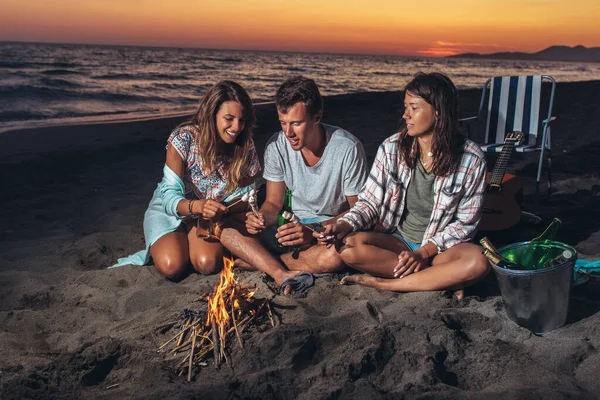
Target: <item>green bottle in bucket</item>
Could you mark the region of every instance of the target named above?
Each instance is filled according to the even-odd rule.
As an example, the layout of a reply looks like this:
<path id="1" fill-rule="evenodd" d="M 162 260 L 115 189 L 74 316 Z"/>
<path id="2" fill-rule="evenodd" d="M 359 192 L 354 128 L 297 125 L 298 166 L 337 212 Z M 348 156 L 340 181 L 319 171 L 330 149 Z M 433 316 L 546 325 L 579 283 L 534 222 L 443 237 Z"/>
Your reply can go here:
<path id="1" fill-rule="evenodd" d="M 568 261 L 573 257 L 573 253 L 571 251 L 567 250 L 563 250 L 560 255 L 557 256 L 553 258 L 546 260 L 543 265 L 546 268 L 551 267 L 557 265 L 559 265 Z"/>
<path id="2" fill-rule="evenodd" d="M 503 268 L 517 270 L 524 270 L 524 268 L 513 260 L 510 260 L 500 254 L 500 253 L 487 237 L 485 237 L 480 240 L 481 245 L 484 249 L 482 254 L 495 265 Z"/>
<path id="3" fill-rule="evenodd" d="M 546 267 L 547 262 L 559 256 L 564 250 L 552 245 L 552 242 L 556 234 L 562 223 L 560 219 L 554 218 L 550 224 L 541 235 L 531 240 L 525 249 L 515 254 L 503 254 L 506 258 L 519 264 L 528 269 L 533 270 Z"/>

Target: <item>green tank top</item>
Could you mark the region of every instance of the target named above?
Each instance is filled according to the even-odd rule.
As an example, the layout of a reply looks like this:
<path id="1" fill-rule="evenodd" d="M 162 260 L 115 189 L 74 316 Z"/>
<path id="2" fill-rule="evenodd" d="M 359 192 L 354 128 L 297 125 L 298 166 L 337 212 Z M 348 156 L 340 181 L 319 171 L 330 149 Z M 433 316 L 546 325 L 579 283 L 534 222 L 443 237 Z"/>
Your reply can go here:
<path id="1" fill-rule="evenodd" d="M 421 163 L 417 162 L 412 178 L 407 189 L 406 200 L 406 205 L 401 219 L 397 227 L 397 232 L 405 239 L 416 244 L 421 244 L 426 229 L 429 224 L 434 203 L 434 196 L 433 187 L 435 179 L 435 175 L 431 173 L 427 173 Z"/>

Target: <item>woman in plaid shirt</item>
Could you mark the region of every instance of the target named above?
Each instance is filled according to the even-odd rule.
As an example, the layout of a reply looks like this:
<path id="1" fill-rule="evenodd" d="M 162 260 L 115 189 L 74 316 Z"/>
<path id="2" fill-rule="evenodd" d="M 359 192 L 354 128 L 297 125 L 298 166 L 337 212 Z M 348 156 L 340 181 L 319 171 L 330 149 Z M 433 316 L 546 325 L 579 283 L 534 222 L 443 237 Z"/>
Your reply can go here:
<path id="1" fill-rule="evenodd" d="M 476 231 L 481 216 L 484 198 L 486 167 L 484 155 L 477 145 L 460 134 L 458 120 L 458 100 L 455 86 L 446 75 L 438 73 L 418 73 L 405 89 L 405 111 L 403 116 L 406 126 L 398 133 L 385 140 L 379 149 L 367 181 L 353 208 L 333 225 L 329 225 L 323 233 L 315 235 L 323 245 L 330 245 L 337 240 L 344 240 L 339 252 L 343 261 L 350 266 L 371 275 L 356 275 L 344 277 L 343 284 L 355 283 L 393 291 L 416 291 L 450 289 L 459 289 L 483 277 L 488 270 L 488 263 L 479 246 L 469 243 Z M 462 290 L 456 294 L 461 298 Z"/>

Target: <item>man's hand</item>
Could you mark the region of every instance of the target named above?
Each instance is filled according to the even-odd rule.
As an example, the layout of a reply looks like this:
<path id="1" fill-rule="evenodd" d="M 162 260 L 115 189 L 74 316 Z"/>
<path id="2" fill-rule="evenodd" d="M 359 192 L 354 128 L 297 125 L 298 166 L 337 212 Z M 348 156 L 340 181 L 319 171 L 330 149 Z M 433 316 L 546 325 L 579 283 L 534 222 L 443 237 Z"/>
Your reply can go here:
<path id="1" fill-rule="evenodd" d="M 259 212 L 258 213 L 250 212 L 246 212 L 246 221 L 245 223 L 246 229 L 250 234 L 255 235 L 259 234 L 264 231 L 266 227 L 266 223 L 263 214 Z"/>
<path id="2" fill-rule="evenodd" d="M 312 233 L 309 229 L 304 229 L 302 223 L 295 223 L 291 222 L 280 226 L 277 230 L 276 237 L 281 245 L 286 246 L 299 246 L 309 244 L 312 238 Z"/>
<path id="3" fill-rule="evenodd" d="M 319 245 L 329 247 L 337 241 L 341 241 L 344 237 L 351 233 L 353 229 L 349 224 L 344 221 L 339 221 L 334 224 L 323 225 L 324 229 L 320 232 L 316 233 L 317 232 L 313 233 L 313 237 L 317 238 Z"/>

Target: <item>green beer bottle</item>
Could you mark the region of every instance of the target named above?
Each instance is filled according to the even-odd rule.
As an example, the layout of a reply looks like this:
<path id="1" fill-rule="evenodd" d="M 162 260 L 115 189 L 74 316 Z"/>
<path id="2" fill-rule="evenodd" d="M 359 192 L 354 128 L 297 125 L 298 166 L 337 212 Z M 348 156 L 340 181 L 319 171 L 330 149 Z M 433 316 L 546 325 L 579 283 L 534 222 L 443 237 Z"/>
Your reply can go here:
<path id="1" fill-rule="evenodd" d="M 292 206 L 292 191 L 286 188 L 283 205 L 277 216 L 277 226 L 279 227 L 288 223 L 291 222 L 291 218 L 289 218 L 288 214 L 293 215 Z M 287 246 L 283 246 L 281 243 L 277 243 L 277 248 L 279 252 L 284 253 L 290 251 Z M 287 218 L 284 217 L 284 213 L 286 213 Z"/>
<path id="2" fill-rule="evenodd" d="M 550 224 L 541 235 L 531 240 L 526 248 L 519 254 L 518 263 L 529 269 L 537 269 L 544 268 L 546 262 L 551 259 L 555 258 L 557 256 L 556 252 L 557 248 L 551 244 L 556 235 L 556 234 L 562 223 L 560 219 L 554 218 Z M 558 254 L 562 253 L 561 249 Z"/>
<path id="3" fill-rule="evenodd" d="M 557 256 L 556 257 L 547 259 L 543 264 L 544 267 L 550 267 L 565 263 L 566 262 L 570 260 L 573 256 L 572 252 L 568 250 L 564 250 Z"/>

